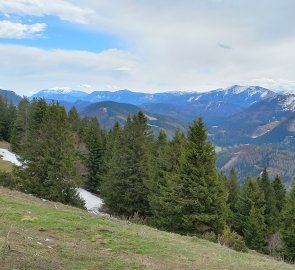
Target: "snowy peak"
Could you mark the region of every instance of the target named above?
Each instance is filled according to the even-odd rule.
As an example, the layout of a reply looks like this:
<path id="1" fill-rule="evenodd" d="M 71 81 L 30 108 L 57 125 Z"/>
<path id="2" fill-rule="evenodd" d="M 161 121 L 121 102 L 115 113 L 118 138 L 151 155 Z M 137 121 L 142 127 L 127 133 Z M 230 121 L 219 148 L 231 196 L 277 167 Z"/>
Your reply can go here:
<path id="1" fill-rule="evenodd" d="M 259 96 L 262 98 L 264 98 L 276 95 L 274 92 L 268 89 L 258 86 L 246 86 L 234 85 L 223 90 L 225 95 L 238 95 L 243 94 L 243 95 L 251 97 L 252 96 Z"/>
<path id="2" fill-rule="evenodd" d="M 289 95 L 281 96 L 279 98 L 279 104 L 281 107 L 283 111 L 290 111 L 295 112 L 295 94 L 287 94 Z"/>

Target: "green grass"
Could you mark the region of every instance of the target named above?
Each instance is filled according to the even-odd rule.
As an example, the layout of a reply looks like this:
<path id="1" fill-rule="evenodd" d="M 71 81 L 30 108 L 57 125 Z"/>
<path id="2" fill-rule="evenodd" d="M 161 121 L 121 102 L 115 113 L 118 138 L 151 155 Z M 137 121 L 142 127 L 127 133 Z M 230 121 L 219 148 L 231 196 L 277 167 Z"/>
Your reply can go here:
<path id="1" fill-rule="evenodd" d="M 132 224 L 112 218 L 104 218 L 89 214 L 82 210 L 57 203 L 43 201 L 37 198 L 14 191 L 0 188 L 0 269 L 7 269 L 149 269 L 204 269 L 208 270 L 215 269 L 235 269 L 244 270 L 253 269 L 257 270 L 264 269 L 272 270 L 283 269 L 295 269 L 294 265 L 289 265 L 264 256 L 239 253 L 216 244 L 193 237 L 188 237 L 156 230 L 146 226 Z"/>

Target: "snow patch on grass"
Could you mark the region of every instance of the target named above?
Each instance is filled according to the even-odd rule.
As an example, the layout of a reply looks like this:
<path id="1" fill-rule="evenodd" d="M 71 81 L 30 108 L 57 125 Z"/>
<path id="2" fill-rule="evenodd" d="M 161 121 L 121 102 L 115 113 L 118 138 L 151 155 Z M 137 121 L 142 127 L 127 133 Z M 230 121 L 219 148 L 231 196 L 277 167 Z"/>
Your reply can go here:
<path id="1" fill-rule="evenodd" d="M 85 201 L 85 206 L 88 211 L 96 214 L 100 214 L 100 210 L 103 204 L 103 200 L 97 196 L 89 192 L 82 188 L 78 188 L 77 190 L 80 197 L 81 198 Z"/>
<path id="2" fill-rule="evenodd" d="M 0 155 L 1 157 L 4 161 L 8 161 L 12 163 L 17 166 L 21 166 L 22 164 L 18 159 L 16 155 L 15 154 L 10 152 L 10 151 L 6 149 L 0 148 Z"/>

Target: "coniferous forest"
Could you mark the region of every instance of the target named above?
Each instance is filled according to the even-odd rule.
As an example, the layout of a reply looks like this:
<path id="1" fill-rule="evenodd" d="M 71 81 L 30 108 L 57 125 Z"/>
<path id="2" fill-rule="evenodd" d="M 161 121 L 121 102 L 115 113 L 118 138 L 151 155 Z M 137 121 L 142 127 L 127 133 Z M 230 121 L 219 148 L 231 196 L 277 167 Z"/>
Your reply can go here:
<path id="1" fill-rule="evenodd" d="M 189 128 L 187 134 L 177 131 L 170 140 L 162 130 L 155 138 L 143 112 L 128 117 L 126 125 L 121 127 L 117 122 L 110 131 L 101 128 L 96 118 L 80 118 L 74 107 L 68 112 L 56 102 L 48 104 L 45 100 L 37 99 L 30 102 L 24 97 L 17 108 L 0 98 L 0 139 L 10 142 L 13 151 L 18 154 L 22 162 L 23 167 L 15 167 L 12 173 L 1 173 L 0 181 L 1 185 L 26 192 L 42 198 L 83 208 L 83 201 L 79 198 L 76 189 L 81 186 L 93 193 L 100 195 L 104 201 L 105 211 L 112 215 L 132 220 L 136 220 L 162 230 L 201 237 L 213 241 L 219 242 L 240 251 L 251 249 L 282 258 L 288 261 L 295 261 L 295 184 L 290 188 L 286 188 L 279 176 L 270 179 L 266 168 L 257 179 L 248 177 L 242 187 L 234 168 L 225 176 L 216 169 L 216 157 L 214 145 L 208 140 L 205 124 L 201 118 L 195 120 Z"/>

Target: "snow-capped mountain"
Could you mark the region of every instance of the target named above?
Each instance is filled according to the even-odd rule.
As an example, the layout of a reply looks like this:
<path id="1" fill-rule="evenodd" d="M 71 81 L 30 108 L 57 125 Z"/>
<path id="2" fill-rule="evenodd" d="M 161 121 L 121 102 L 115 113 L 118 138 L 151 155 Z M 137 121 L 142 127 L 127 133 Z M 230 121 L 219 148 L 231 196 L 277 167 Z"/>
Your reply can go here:
<path id="1" fill-rule="evenodd" d="M 235 85 L 225 89 L 219 89 L 201 93 L 199 92 L 186 92 L 178 91 L 158 93 L 151 93 L 135 92 L 128 90 L 121 90 L 113 92 L 107 91 L 95 91 L 89 94 L 81 91 L 76 91 L 66 88 L 56 88 L 43 90 L 30 97 L 42 97 L 46 99 L 55 99 L 70 102 L 74 102 L 80 99 L 81 100 L 89 102 L 113 101 L 118 102 L 127 103 L 135 105 L 139 105 L 153 103 L 183 105 L 201 102 L 221 102 L 235 104 L 241 107 L 246 107 L 276 94 L 272 91 L 258 86 L 241 86 Z"/>
<path id="2" fill-rule="evenodd" d="M 42 90 L 35 94 L 30 97 L 29 99 L 38 98 L 43 98 L 47 100 L 65 101 L 68 102 L 74 102 L 87 96 L 88 94 L 82 91 L 77 90 L 73 90 L 69 88 L 52 88 L 50 89 L 46 89 Z"/>

